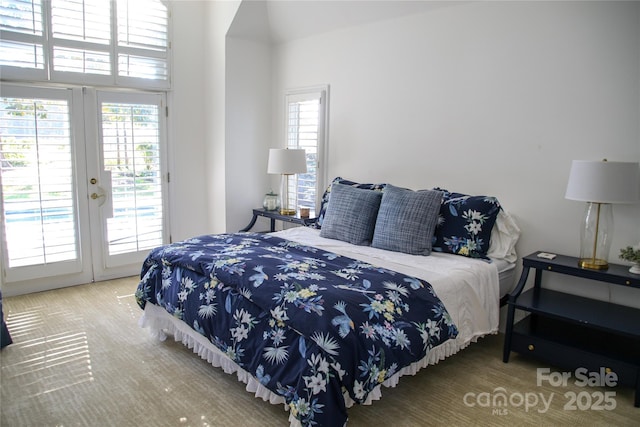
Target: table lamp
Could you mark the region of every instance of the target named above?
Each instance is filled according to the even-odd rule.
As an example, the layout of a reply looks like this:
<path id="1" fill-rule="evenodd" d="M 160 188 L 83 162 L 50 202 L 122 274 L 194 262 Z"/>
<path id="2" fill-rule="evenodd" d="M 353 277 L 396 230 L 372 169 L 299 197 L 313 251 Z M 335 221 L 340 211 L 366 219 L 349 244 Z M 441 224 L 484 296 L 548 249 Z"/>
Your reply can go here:
<path id="1" fill-rule="evenodd" d="M 592 161 L 576 160 L 572 162 L 565 198 L 572 200 L 587 202 L 581 226 L 579 266 L 582 268 L 600 270 L 607 269 L 609 252 L 613 235 L 613 222 L 612 203 L 633 203 L 639 201 L 640 171 L 638 163 L 609 161 L 605 159 L 601 161 Z"/>
<path id="2" fill-rule="evenodd" d="M 267 172 L 270 174 L 281 174 L 281 192 L 280 214 L 285 215 L 296 215 L 295 200 L 291 203 L 289 192 L 289 176 L 299 173 L 304 173 L 307 171 L 306 164 L 306 153 L 304 149 L 269 149 L 268 168 Z"/>

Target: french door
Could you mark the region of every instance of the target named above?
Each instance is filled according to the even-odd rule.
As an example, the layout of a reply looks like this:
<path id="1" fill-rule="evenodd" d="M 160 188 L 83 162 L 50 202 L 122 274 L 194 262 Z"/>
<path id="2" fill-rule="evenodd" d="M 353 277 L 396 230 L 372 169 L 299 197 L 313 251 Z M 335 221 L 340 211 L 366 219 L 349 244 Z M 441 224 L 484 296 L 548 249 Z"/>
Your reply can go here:
<path id="1" fill-rule="evenodd" d="M 103 91 L 87 88 L 40 88 L 3 85 L 0 94 L 0 211 L 2 226 L 2 258 L 3 292 L 10 295 L 138 274 L 143 260 L 149 250 L 167 241 L 166 134 L 164 94 Z"/>

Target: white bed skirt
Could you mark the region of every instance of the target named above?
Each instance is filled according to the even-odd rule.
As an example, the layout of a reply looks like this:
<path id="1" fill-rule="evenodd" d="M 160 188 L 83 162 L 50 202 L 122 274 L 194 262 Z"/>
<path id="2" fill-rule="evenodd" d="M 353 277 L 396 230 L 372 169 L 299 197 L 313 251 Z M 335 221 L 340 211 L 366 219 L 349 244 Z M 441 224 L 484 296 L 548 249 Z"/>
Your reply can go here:
<path id="1" fill-rule="evenodd" d="M 221 367 L 225 373 L 230 374 L 236 373 L 238 380 L 246 384 L 246 390 L 258 397 L 273 404 L 284 404 L 285 410 L 289 409 L 283 397 L 271 391 L 265 387 L 249 373 L 241 368 L 224 353 L 216 347 L 203 336 L 191 328 L 185 323 L 154 304 L 147 303 L 143 314 L 139 320 L 140 327 L 149 328 L 152 336 L 160 341 L 164 341 L 168 334 L 173 336 L 175 341 L 179 341 L 201 357 L 215 367 Z M 414 375 L 421 369 L 429 365 L 435 364 L 456 353 L 478 339 L 481 335 L 476 335 L 470 340 L 449 340 L 434 348 L 421 360 L 410 365 L 400 370 L 381 385 L 388 387 L 395 387 L 398 383 L 401 376 L 408 375 Z M 375 400 L 379 400 L 382 396 L 381 387 L 377 386 L 368 396 L 365 405 L 369 405 Z M 346 392 L 344 398 L 347 409 L 355 403 Z M 289 419 L 291 427 L 300 426 L 299 421 L 290 414 Z"/>

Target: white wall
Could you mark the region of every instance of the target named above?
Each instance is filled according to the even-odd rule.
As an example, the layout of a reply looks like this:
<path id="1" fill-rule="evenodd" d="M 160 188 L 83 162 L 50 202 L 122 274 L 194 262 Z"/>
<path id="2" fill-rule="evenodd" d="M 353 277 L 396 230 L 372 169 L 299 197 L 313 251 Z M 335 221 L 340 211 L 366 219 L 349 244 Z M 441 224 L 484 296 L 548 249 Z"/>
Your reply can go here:
<path id="1" fill-rule="evenodd" d="M 225 231 L 234 232 L 246 226 L 250 220 L 252 209 L 261 206 L 264 195 L 270 188 L 270 177 L 266 174 L 268 149 L 272 144 L 271 116 L 270 105 L 272 93 L 271 82 L 271 49 L 266 2 L 245 2 L 241 3 L 226 35 L 225 129 L 226 182 L 225 189 L 226 220 Z"/>
<path id="2" fill-rule="evenodd" d="M 182 0 L 172 0 L 173 46 L 173 85 L 169 94 L 170 120 L 170 199 L 171 233 L 173 242 L 200 234 L 236 231 L 247 224 L 251 217 L 251 208 L 259 206 L 263 196 L 271 186 L 266 171 L 266 154 L 271 143 L 271 114 L 270 110 L 271 86 L 270 46 L 264 32 L 266 28 L 266 10 L 261 2 Z"/>
<path id="3" fill-rule="evenodd" d="M 421 14 L 340 30 L 276 45 L 273 56 L 274 96 L 274 139 L 282 138 L 282 119 L 277 98 L 285 89 L 322 83 L 331 85 L 329 147 L 329 178 L 338 175 L 360 181 L 388 182 L 416 189 L 439 186 L 464 193 L 496 195 L 507 210 L 514 214 L 523 232 L 518 248 L 521 256 L 539 249 L 576 256 L 579 238 L 578 224 L 584 204 L 563 199 L 572 159 L 640 161 L 640 2 L 481 2 L 461 4 Z M 614 207 L 615 229 L 610 261 L 616 262 L 619 248 L 640 242 L 640 205 Z"/>
<path id="4" fill-rule="evenodd" d="M 173 0 L 173 87 L 170 93 L 171 197 L 171 233 L 174 241 L 202 234 L 236 231 L 247 224 L 251 217 L 251 208 L 258 206 L 269 186 L 263 183 L 266 179 L 266 152 L 270 143 L 271 131 L 269 104 L 271 91 L 270 82 L 270 47 L 255 30 L 258 23 L 267 19 L 263 3 L 258 2 L 183 0 Z"/>
<path id="5" fill-rule="evenodd" d="M 202 89 L 207 79 L 204 50 L 206 39 L 202 35 L 207 27 L 204 1 L 173 1 L 172 18 L 174 27 L 172 49 L 174 66 L 172 72 L 172 89 L 169 93 L 170 126 L 169 130 L 170 189 L 170 206 L 171 234 L 174 241 L 183 239 L 208 232 L 207 198 L 201 195 L 206 194 L 210 181 L 205 177 L 206 163 L 204 154 L 207 149 L 206 128 L 207 116 L 203 107 Z"/>
<path id="6" fill-rule="evenodd" d="M 356 180 L 388 182 L 417 189 L 442 186 L 456 191 L 497 196 L 518 221 L 523 233 L 518 249 L 521 256 L 540 249 L 576 256 L 582 204 L 563 198 L 572 159 L 600 159 L 640 161 L 640 4 L 636 2 L 489 2 L 461 3 L 425 13 L 334 31 L 269 47 L 264 23 L 269 11 L 254 2 L 210 2 L 194 2 L 191 11 L 176 10 L 174 17 L 178 39 L 192 40 L 186 32 L 199 24 L 199 7 L 205 11 L 202 71 L 175 69 L 175 99 L 182 80 L 188 91 L 173 110 L 185 110 L 174 117 L 175 171 L 184 176 L 172 191 L 174 240 L 203 232 L 235 231 L 247 223 L 251 206 L 258 206 L 273 180 L 264 173 L 267 149 L 283 140 L 282 96 L 286 89 L 323 84 L 331 85 L 329 144 L 329 178 L 340 175 Z M 616 228 L 610 261 L 616 262 L 619 247 L 640 242 L 640 205 L 614 207 Z M 176 67 L 199 65 L 196 42 L 187 59 L 176 58 Z M 203 105 L 202 115 L 190 123 L 193 102 L 198 99 Z M 194 192 L 203 192 L 206 202 L 194 201 Z M 639 300 L 635 294 L 612 297 Z"/>
<path id="7" fill-rule="evenodd" d="M 269 178 L 266 174 L 268 149 L 271 144 L 270 99 L 271 101 L 270 47 L 268 43 L 232 37 L 227 37 L 226 129 L 226 230 L 232 232 L 237 231 L 247 225 L 251 218 L 252 209 L 261 206 L 264 195 L 270 187 Z"/>
<path id="8" fill-rule="evenodd" d="M 207 77 L 198 97 L 202 102 L 205 115 L 205 141 L 206 149 L 203 155 L 206 164 L 201 177 L 208 183 L 207 191 L 201 195 L 208 201 L 205 211 L 208 217 L 208 232 L 213 233 L 226 232 L 226 169 L 226 81 L 227 77 L 226 64 L 226 35 L 242 2 L 238 1 L 209 1 L 200 3 L 206 4 L 205 13 L 207 24 L 204 31 L 200 34 L 205 40 L 205 47 L 202 53 L 205 58 L 205 66 L 203 70 Z M 186 21 L 183 30 L 191 32 Z"/>

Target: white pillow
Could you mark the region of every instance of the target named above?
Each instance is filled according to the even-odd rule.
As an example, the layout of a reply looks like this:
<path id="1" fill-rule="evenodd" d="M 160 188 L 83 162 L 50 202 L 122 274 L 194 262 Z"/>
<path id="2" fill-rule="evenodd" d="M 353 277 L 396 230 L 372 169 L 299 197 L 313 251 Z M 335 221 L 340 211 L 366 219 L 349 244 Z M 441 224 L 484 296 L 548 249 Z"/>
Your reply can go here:
<path id="1" fill-rule="evenodd" d="M 487 254 L 487 256 L 493 259 L 501 259 L 514 264 L 517 260 L 517 255 L 515 247 L 520 235 L 520 230 L 511 215 L 502 208 L 497 216 L 496 221 L 492 230 L 490 240 L 490 245 Z"/>

